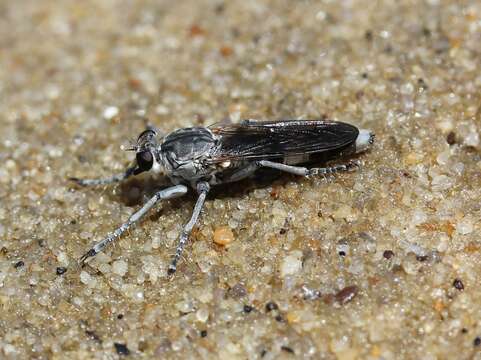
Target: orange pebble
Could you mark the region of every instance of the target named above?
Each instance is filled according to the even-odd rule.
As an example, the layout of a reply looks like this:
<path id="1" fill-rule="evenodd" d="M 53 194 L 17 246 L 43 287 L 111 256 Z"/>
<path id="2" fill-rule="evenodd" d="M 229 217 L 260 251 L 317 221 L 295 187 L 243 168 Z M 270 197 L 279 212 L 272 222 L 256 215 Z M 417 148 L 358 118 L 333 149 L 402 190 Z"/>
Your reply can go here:
<path id="1" fill-rule="evenodd" d="M 225 246 L 229 244 L 234 240 L 234 236 L 232 230 L 227 226 L 222 226 L 217 228 L 216 228 L 214 232 L 213 240 L 216 244 Z"/>

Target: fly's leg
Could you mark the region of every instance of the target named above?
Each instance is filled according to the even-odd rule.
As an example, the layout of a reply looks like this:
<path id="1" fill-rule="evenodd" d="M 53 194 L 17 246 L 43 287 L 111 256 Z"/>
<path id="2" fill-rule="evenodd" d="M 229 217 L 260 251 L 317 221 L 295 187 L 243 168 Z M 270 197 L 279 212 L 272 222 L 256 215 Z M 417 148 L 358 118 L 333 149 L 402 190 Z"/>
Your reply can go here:
<path id="1" fill-rule="evenodd" d="M 266 167 L 271 168 L 290 173 L 301 176 L 323 175 L 323 176 L 345 171 L 350 171 L 360 166 L 359 162 L 352 161 L 347 164 L 335 165 L 331 167 L 317 168 L 310 168 L 288 165 L 280 163 L 265 160 L 257 161 L 258 167 Z"/>
<path id="2" fill-rule="evenodd" d="M 136 167 L 129 167 L 122 173 L 116 174 L 112 176 L 106 178 L 92 179 L 81 179 L 74 177 L 69 178 L 69 180 L 73 181 L 79 185 L 84 186 L 106 185 L 122 181 L 135 174 Z"/>
<path id="3" fill-rule="evenodd" d="M 324 176 L 329 175 L 333 176 L 333 174 L 340 172 L 347 172 L 352 171 L 360 167 L 360 162 L 358 161 L 352 160 L 354 161 L 351 161 L 346 164 L 341 164 L 323 168 L 313 168 L 309 169 L 309 174 L 306 176 L 312 176 L 319 175 Z"/>
<path id="4" fill-rule="evenodd" d="M 181 196 L 187 193 L 188 190 L 186 186 L 182 185 L 178 185 L 159 191 L 150 199 L 137 211 L 129 217 L 129 219 L 114 231 L 101 241 L 96 244 L 80 258 L 80 264 L 83 265 L 88 258 L 93 257 L 105 248 L 110 243 L 117 239 L 122 234 L 134 224 L 154 206 L 159 201 Z"/>
<path id="5" fill-rule="evenodd" d="M 176 272 L 177 263 L 181 256 L 186 243 L 187 242 L 193 228 L 197 222 L 205 201 L 207 195 L 210 189 L 210 185 L 206 182 L 201 182 L 197 184 L 197 191 L 199 196 L 195 205 L 192 215 L 190 219 L 183 229 L 177 244 L 176 251 L 169 266 L 168 270 L 168 274 L 171 275 Z"/>

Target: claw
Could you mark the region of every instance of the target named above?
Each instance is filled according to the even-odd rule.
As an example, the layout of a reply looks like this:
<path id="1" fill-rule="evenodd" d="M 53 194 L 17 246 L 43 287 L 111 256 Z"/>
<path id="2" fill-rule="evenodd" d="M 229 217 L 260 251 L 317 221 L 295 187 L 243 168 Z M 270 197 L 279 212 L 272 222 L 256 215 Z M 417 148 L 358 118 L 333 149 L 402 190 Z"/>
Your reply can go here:
<path id="1" fill-rule="evenodd" d="M 167 271 L 168 276 L 170 276 L 174 275 L 176 271 L 176 267 L 171 265 L 170 265 Z"/>
<path id="2" fill-rule="evenodd" d="M 77 184 L 77 185 L 84 186 L 85 186 L 85 184 L 83 180 L 84 179 L 82 179 L 75 177 L 69 177 L 68 180 L 73 182 Z"/>
<path id="3" fill-rule="evenodd" d="M 87 259 L 95 256 L 97 253 L 94 248 L 92 248 L 82 256 L 79 260 L 79 262 L 82 267 L 85 266 L 86 262 Z"/>
<path id="4" fill-rule="evenodd" d="M 169 266 L 167 272 L 168 275 L 171 276 L 176 272 L 176 267 L 177 261 L 178 260 L 174 259 Z"/>
<path id="5" fill-rule="evenodd" d="M 348 171 L 352 171 L 356 169 L 361 167 L 361 162 L 358 160 L 351 160 L 346 166 Z"/>

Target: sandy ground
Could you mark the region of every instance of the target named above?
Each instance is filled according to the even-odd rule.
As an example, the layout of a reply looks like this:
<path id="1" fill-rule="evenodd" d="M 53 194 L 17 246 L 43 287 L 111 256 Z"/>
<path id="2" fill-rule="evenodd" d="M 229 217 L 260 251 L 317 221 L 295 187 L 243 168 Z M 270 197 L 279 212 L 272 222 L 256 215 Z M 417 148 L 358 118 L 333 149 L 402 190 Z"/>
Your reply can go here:
<path id="1" fill-rule="evenodd" d="M 187 1 L 4 1 L 0 5 L 0 357 L 4 359 L 114 359 L 119 357 L 205 359 L 481 359 L 481 248 L 480 229 L 481 170 L 479 133 L 481 125 L 481 3 L 477 1 Z M 346 121 L 377 132 L 374 148 L 360 157 L 363 169 L 328 180 L 285 175 L 272 179 L 250 179 L 212 193 L 174 278 L 165 273 L 180 230 L 189 217 L 195 199 L 193 195 L 160 204 L 142 222 L 83 269 L 76 266 L 79 256 L 123 221 L 164 182 L 145 175 L 121 185 L 86 189 L 67 182 L 68 176 L 97 177 L 123 171 L 134 155 L 119 149 L 151 123 L 164 133 L 187 126 L 245 119 L 326 118 Z M 213 243 L 224 233 L 225 246 Z"/>

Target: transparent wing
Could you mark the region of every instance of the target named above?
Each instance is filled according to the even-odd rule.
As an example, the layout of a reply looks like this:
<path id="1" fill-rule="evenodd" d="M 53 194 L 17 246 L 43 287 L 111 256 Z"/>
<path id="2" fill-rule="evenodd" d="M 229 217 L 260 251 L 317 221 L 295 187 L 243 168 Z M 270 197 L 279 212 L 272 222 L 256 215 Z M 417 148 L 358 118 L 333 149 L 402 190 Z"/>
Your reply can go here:
<path id="1" fill-rule="evenodd" d="M 211 162 L 230 160 L 280 158 L 291 155 L 295 155 L 319 153 L 344 148 L 354 143 L 360 131 L 355 126 L 341 122 L 318 120 L 288 120 L 264 122 L 252 120 L 245 120 L 239 124 L 222 126 L 214 123 L 210 128 L 217 140 L 217 146 Z"/>

